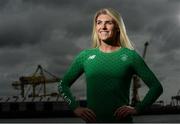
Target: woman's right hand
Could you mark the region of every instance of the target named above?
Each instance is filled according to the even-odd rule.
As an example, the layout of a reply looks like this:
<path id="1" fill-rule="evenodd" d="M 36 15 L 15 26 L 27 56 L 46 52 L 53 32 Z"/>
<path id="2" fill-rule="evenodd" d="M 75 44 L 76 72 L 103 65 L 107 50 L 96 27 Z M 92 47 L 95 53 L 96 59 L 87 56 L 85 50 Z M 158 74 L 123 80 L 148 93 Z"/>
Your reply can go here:
<path id="1" fill-rule="evenodd" d="M 83 119 L 84 121 L 89 122 L 96 122 L 96 115 L 95 114 L 91 109 L 83 107 L 77 107 L 74 111 L 75 115 Z"/>

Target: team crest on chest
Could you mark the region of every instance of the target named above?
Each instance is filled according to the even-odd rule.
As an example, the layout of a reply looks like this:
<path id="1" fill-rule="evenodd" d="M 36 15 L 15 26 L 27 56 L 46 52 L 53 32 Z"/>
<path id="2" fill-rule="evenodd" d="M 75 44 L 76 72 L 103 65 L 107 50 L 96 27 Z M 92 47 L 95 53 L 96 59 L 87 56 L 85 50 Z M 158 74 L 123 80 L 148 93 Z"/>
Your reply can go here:
<path id="1" fill-rule="evenodd" d="M 123 54 L 122 56 L 121 54 L 121 59 L 122 61 L 126 61 L 128 58 L 129 57 L 125 54 Z"/>

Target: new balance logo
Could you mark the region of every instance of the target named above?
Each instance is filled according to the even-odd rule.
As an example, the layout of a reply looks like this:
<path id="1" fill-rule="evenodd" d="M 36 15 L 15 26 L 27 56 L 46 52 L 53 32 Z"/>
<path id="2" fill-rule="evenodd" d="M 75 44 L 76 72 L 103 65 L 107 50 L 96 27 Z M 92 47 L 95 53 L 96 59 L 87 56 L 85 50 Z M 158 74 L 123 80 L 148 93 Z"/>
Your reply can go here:
<path id="1" fill-rule="evenodd" d="M 96 55 L 92 55 L 87 58 L 89 59 L 93 59 L 97 56 Z"/>

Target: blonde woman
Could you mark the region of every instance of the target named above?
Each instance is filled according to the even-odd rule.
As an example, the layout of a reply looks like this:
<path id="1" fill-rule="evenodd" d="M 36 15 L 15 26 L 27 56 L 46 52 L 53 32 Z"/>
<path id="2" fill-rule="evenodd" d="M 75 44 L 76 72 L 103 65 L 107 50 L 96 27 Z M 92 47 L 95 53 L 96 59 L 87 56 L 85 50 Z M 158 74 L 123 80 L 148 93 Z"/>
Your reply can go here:
<path id="1" fill-rule="evenodd" d="M 145 107 L 149 106 L 160 96 L 163 91 L 162 86 L 159 81 L 143 60 L 134 49 L 126 33 L 125 25 L 121 16 L 118 12 L 112 9 L 106 8 L 100 10 L 95 14 L 94 19 L 92 38 L 93 42 L 93 48 L 87 49 L 79 53 L 73 61 L 71 65 L 65 74 L 63 78 L 59 83 L 58 88 L 60 93 L 69 106 L 74 112 L 77 116 L 81 118 L 87 122 L 132 122 L 132 115 L 136 114 L 143 111 Z M 138 104 L 134 107 L 129 105 L 129 96 L 131 80 L 134 74 L 135 74 L 142 78 L 142 79 L 149 88 L 149 90 L 143 100 Z M 82 73 L 85 73 L 86 78 L 87 94 L 87 107 L 81 107 L 71 94 L 70 87 L 73 83 Z"/>

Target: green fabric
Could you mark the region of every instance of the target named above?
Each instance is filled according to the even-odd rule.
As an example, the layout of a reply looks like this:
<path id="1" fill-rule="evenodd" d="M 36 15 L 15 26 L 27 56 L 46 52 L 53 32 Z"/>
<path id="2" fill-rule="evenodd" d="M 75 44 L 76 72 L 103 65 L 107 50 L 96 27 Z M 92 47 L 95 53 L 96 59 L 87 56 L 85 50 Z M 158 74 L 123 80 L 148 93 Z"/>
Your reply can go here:
<path id="1" fill-rule="evenodd" d="M 138 54 L 135 50 L 131 50 L 127 48 L 121 48 L 117 50 L 110 53 L 105 53 L 99 50 L 99 48 L 94 48 L 88 49 L 82 51 L 73 61 L 71 65 L 61 81 L 58 86 L 59 91 L 62 95 L 65 100 L 69 103 L 69 107 L 73 110 L 80 105 L 75 99 L 71 93 L 69 88 L 79 76 L 83 73 L 85 73 L 87 90 L 87 107 L 93 110 L 97 117 L 97 122 L 118 122 L 113 115 L 116 109 L 121 106 L 125 105 L 129 105 L 130 86 L 132 77 L 133 74 L 137 74 L 144 82 L 149 88 L 149 90 L 146 95 L 144 99 L 135 107 L 139 113 L 146 107 L 150 105 L 159 97 L 162 92 L 162 86 L 151 70 L 147 66 L 144 61 Z M 126 118 L 126 121 L 131 122 L 132 120 L 131 116 Z"/>

